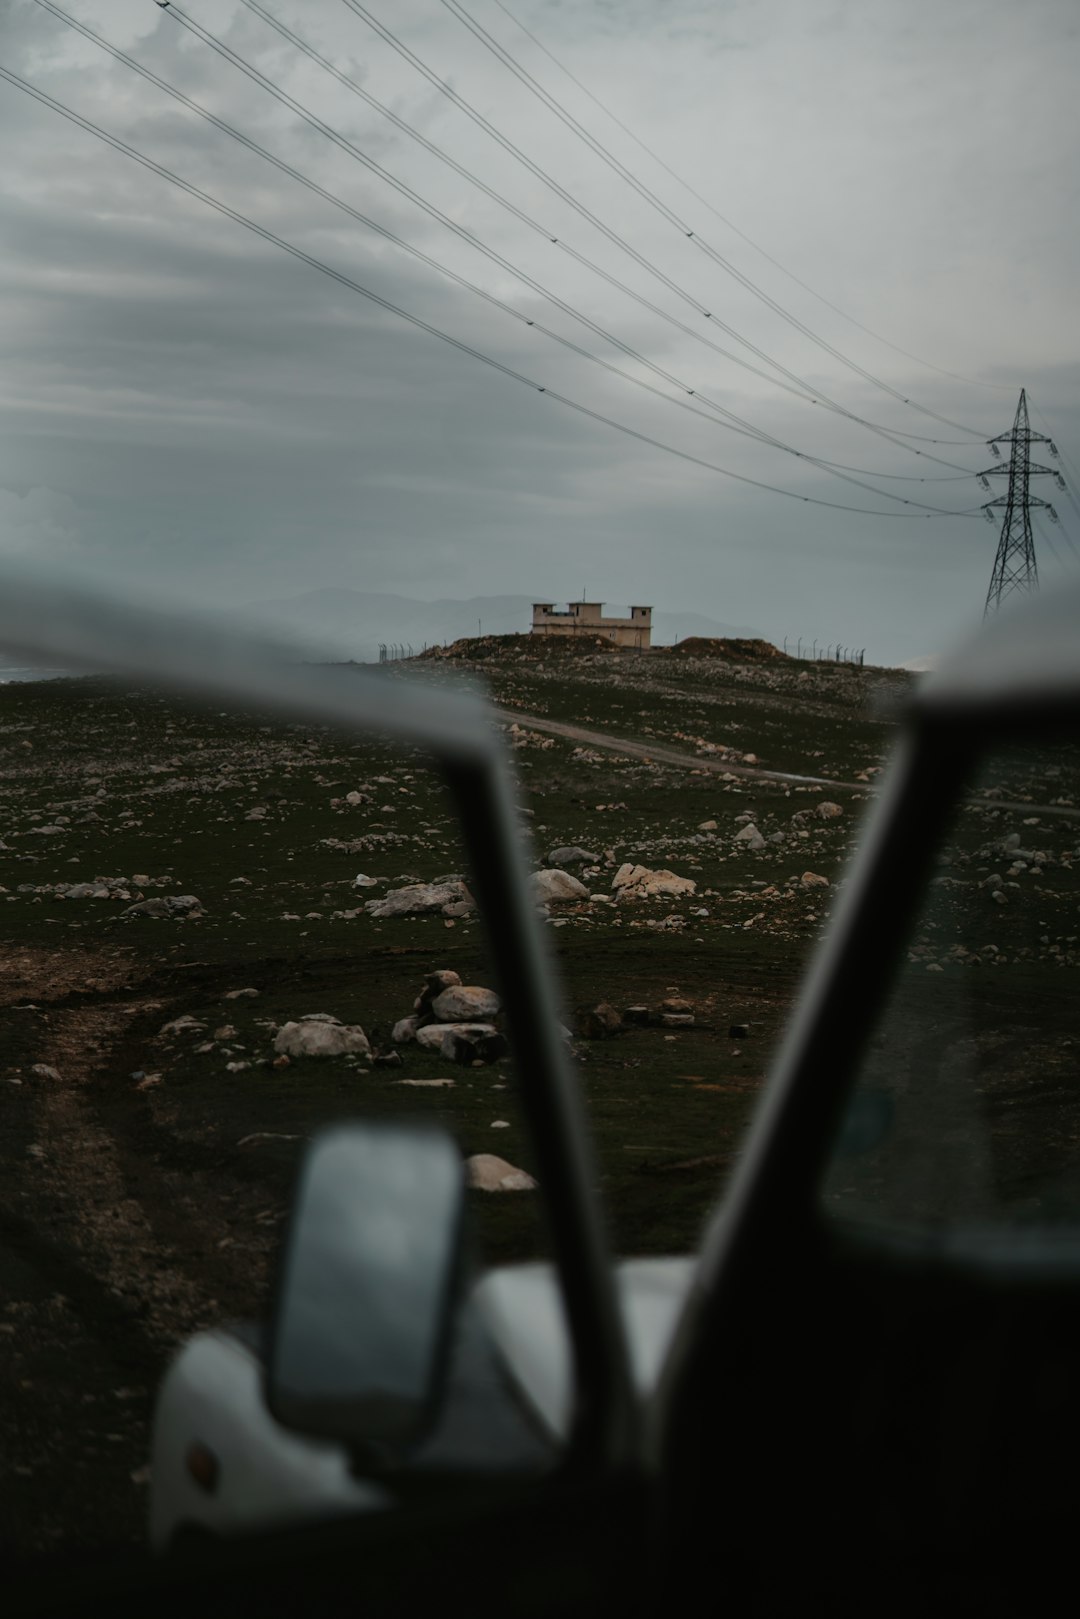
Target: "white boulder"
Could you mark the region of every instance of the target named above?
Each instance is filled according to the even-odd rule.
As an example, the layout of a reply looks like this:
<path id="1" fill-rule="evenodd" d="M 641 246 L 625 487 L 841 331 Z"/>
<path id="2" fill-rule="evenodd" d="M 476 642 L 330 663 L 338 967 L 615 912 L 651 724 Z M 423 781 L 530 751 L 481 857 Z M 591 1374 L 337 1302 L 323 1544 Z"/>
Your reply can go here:
<path id="1" fill-rule="evenodd" d="M 468 1187 L 489 1192 L 507 1192 L 536 1189 L 537 1183 L 531 1175 L 493 1154 L 482 1153 L 473 1155 L 466 1160 L 466 1183 Z"/>
<path id="2" fill-rule="evenodd" d="M 826 876 L 809 871 L 805 871 L 800 878 L 800 886 L 805 890 L 828 887 L 830 882 Z"/>
<path id="3" fill-rule="evenodd" d="M 431 1001 L 431 1013 L 438 1023 L 448 1023 L 473 1020 L 487 1020 L 497 1015 L 501 1004 L 498 995 L 485 987 L 460 985 L 446 987 Z"/>
<path id="4" fill-rule="evenodd" d="M 367 901 L 364 908 L 375 919 L 381 919 L 441 912 L 447 907 L 473 908 L 474 902 L 465 884 L 459 880 L 440 883 L 416 883 L 392 891 L 380 900 Z"/>
<path id="5" fill-rule="evenodd" d="M 308 1057 L 329 1058 L 347 1055 L 370 1056 L 370 1045 L 361 1026 L 349 1026 L 326 1020 L 326 1015 L 322 1014 L 286 1023 L 279 1031 L 273 1044 L 276 1054 L 295 1058 Z"/>
<path id="6" fill-rule="evenodd" d="M 666 869 L 654 870 L 638 864 L 624 863 L 613 876 L 611 887 L 622 898 L 640 898 L 644 897 L 693 895 L 697 890 L 694 880 L 680 877 Z"/>
<path id="7" fill-rule="evenodd" d="M 464 1036 L 491 1036 L 497 1033 L 494 1025 L 488 1022 L 465 1022 L 459 1021 L 452 1023 L 430 1023 L 416 1030 L 415 1037 L 418 1044 L 425 1049 L 442 1052 L 444 1037 L 450 1034 Z"/>
<path id="8" fill-rule="evenodd" d="M 542 903 L 581 900 L 586 900 L 589 896 L 587 888 L 581 881 L 564 870 L 557 868 L 550 868 L 534 873 L 532 879 L 535 898 Z"/>

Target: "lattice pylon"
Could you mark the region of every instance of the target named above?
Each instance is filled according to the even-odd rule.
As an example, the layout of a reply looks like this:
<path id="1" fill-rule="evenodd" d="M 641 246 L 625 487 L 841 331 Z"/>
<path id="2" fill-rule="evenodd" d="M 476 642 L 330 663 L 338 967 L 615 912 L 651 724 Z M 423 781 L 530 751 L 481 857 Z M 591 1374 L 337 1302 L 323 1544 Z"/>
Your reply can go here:
<path id="1" fill-rule="evenodd" d="M 1009 485 L 1005 495 L 985 504 L 983 509 L 989 521 L 994 522 L 994 512 L 1001 510 L 1004 514 L 998 547 L 984 609 L 984 617 L 1000 608 L 1003 599 L 1015 591 L 1032 592 L 1038 590 L 1038 575 L 1031 520 L 1031 508 L 1045 508 L 1056 522 L 1056 514 L 1051 504 L 1030 494 L 1029 481 L 1031 476 L 1045 474 L 1057 477 L 1055 469 L 1030 463 L 1031 442 L 1050 442 L 1047 436 L 1030 430 L 1025 389 L 1022 388 L 1012 430 L 988 441 L 993 446 L 1009 442 L 1011 449 L 1008 465 L 989 468 L 977 475 L 983 484 L 988 477 L 1008 473 Z"/>

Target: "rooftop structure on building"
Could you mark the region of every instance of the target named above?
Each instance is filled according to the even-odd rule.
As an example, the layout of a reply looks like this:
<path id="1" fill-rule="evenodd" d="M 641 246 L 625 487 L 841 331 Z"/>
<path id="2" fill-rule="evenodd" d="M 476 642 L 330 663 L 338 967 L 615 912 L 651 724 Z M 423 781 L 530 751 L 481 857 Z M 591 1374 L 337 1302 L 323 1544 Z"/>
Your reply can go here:
<path id="1" fill-rule="evenodd" d="M 629 608 L 630 617 L 604 617 L 603 603 L 581 601 L 557 608 L 552 603 L 534 603 L 531 633 L 541 635 L 601 637 L 624 649 L 640 651 L 650 649 L 652 606 L 634 605 Z"/>

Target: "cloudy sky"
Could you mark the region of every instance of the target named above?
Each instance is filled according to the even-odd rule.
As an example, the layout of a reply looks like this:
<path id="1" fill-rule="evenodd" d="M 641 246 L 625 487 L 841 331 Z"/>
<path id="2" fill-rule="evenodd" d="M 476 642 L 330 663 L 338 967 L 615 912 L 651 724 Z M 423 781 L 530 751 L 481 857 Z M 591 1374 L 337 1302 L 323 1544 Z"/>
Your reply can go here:
<path id="1" fill-rule="evenodd" d="M 29 0 L 0 2 L 3 68 L 286 243 L 523 379 L 510 377 L 260 237 L 0 80 L 0 136 L 5 154 L 0 240 L 0 553 L 178 600 L 239 604 L 334 587 L 434 598 L 498 594 L 650 602 L 786 635 L 867 646 L 869 660 L 900 661 L 934 652 L 980 617 L 996 543 L 971 473 L 991 463 L 983 438 L 1010 428 L 1021 385 L 1080 475 L 1080 229 L 1078 225 L 1080 18 L 1074 0 L 903 0 L 505 0 L 264 0 L 270 12 L 438 150 L 433 153 L 307 57 L 239 0 L 186 0 L 179 17 L 147 0 L 65 0 L 64 11 L 332 195 L 318 196 Z M 666 214 L 615 173 L 464 26 L 462 8 L 667 207 Z M 1044 589 L 1080 575 L 1080 514 L 1055 490 L 1063 527 L 1042 526 L 1037 543 Z M 372 17 L 553 182 L 529 170 L 356 13 Z M 211 33 L 340 138 L 338 144 L 224 59 L 184 19 Z M 517 26 L 516 18 L 698 194 L 668 174 Z M 799 452 L 841 464 L 859 485 L 733 428 L 725 410 Z M 499 302 L 487 302 L 334 204 L 334 197 Z M 357 155 L 363 154 L 444 217 L 425 212 Z M 967 516 L 924 515 L 889 495 Z"/>

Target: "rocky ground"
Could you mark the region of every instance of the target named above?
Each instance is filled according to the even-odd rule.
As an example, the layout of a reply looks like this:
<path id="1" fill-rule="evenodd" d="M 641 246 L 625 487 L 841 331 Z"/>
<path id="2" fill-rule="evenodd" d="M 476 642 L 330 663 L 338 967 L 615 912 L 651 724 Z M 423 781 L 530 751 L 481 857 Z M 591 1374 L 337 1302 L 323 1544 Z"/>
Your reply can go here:
<path id="1" fill-rule="evenodd" d="M 0 1539 L 11 1554 L 142 1537 L 152 1394 L 175 1343 L 200 1324 L 262 1312 L 298 1155 L 314 1128 L 344 1114 L 407 1115 L 447 1124 L 474 1163 L 473 1214 L 491 1261 L 542 1254 L 545 1238 L 498 1000 L 499 981 L 474 904 L 452 807 L 421 756 L 250 715 L 181 707 L 165 695 L 86 680 L 0 687 L 0 1311 Z M 621 1253 L 663 1253 L 691 1247 L 730 1166 L 808 950 L 820 933 L 888 747 L 908 677 L 765 657 L 552 655 L 486 644 L 392 672 L 386 678 L 484 679 L 503 708 L 536 720 L 502 722 L 520 792 L 522 835 L 564 991 L 564 1016 L 594 1132 L 599 1185 Z M 1044 973 L 1076 963 L 1071 821 L 1005 809 L 988 796 L 956 839 L 941 889 L 953 920 L 928 923 L 910 952 L 920 972 Z M 686 765 L 583 746 L 537 728 L 544 717 L 686 753 Z M 1048 895 L 1039 932 L 1019 937 L 1007 919 L 1035 883 Z M 816 781 L 736 774 L 757 768 Z"/>

